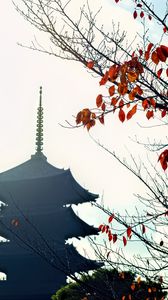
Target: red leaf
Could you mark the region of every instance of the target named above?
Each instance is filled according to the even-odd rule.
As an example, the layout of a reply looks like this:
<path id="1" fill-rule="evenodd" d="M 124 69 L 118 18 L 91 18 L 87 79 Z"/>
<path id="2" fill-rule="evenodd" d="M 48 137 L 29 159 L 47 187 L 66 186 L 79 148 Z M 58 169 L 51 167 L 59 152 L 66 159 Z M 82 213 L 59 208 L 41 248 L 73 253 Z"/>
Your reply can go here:
<path id="1" fill-rule="evenodd" d="M 129 226 L 127 229 L 127 237 L 130 238 L 132 232 L 132 228 Z"/>
<path id="2" fill-rule="evenodd" d="M 112 96 L 114 95 L 115 91 L 115 86 L 114 85 L 110 87 L 109 90 L 109 95 Z"/>
<path id="3" fill-rule="evenodd" d="M 154 109 L 156 106 L 156 102 L 152 97 L 150 100 L 150 105 L 153 106 Z"/>
<path id="4" fill-rule="evenodd" d="M 106 107 L 105 103 L 103 102 L 101 106 L 101 108 L 104 112 L 106 108 Z"/>
<path id="5" fill-rule="evenodd" d="M 161 115 L 162 119 L 166 114 L 167 113 L 166 110 L 162 110 Z"/>
<path id="6" fill-rule="evenodd" d="M 157 73 L 158 78 L 160 78 L 160 77 L 162 73 L 163 69 L 162 68 L 158 70 Z"/>
<path id="7" fill-rule="evenodd" d="M 113 234 L 113 242 L 114 244 L 117 240 L 117 234 Z"/>
<path id="8" fill-rule="evenodd" d="M 115 0 L 116 3 L 120 2 L 118 1 L 120 0 Z"/>
<path id="9" fill-rule="evenodd" d="M 105 225 L 101 224 L 98 228 L 101 232 L 103 226 Z"/>
<path id="10" fill-rule="evenodd" d="M 141 57 L 143 53 L 142 49 L 139 49 L 139 53 Z"/>
<path id="11" fill-rule="evenodd" d="M 114 214 L 113 214 L 109 217 L 108 222 L 111 223 L 114 218 Z"/>
<path id="12" fill-rule="evenodd" d="M 113 97 L 111 100 L 111 105 L 115 106 L 117 104 L 118 100 L 116 97 Z"/>
<path id="13" fill-rule="evenodd" d="M 150 52 L 152 47 L 153 47 L 153 43 L 149 43 L 147 48 L 147 52 L 151 53 Z"/>
<path id="14" fill-rule="evenodd" d="M 77 125 L 81 123 L 82 119 L 82 112 L 81 111 L 77 114 L 76 119 L 76 123 Z"/>
<path id="15" fill-rule="evenodd" d="M 109 241 L 112 241 L 113 237 L 114 236 L 110 233 L 108 236 Z"/>
<path id="16" fill-rule="evenodd" d="M 98 108 L 101 106 L 103 101 L 102 96 L 103 95 L 99 94 L 96 99 L 96 104 Z"/>
<path id="17" fill-rule="evenodd" d="M 141 11 L 140 16 L 142 19 L 144 17 L 144 13 L 145 12 Z"/>
<path id="18" fill-rule="evenodd" d="M 158 55 L 156 51 L 154 51 L 151 56 L 152 61 L 157 65 L 159 63 L 159 59 Z"/>
<path id="19" fill-rule="evenodd" d="M 125 120 L 125 112 L 121 109 L 123 108 L 120 108 L 119 113 L 118 115 L 121 122 L 124 122 Z"/>
<path id="20" fill-rule="evenodd" d="M 146 116 L 148 120 L 154 116 L 154 114 L 153 110 L 148 110 L 146 114 Z"/>
<path id="21" fill-rule="evenodd" d="M 152 16 L 150 15 L 148 15 L 149 20 L 153 19 L 152 18 Z"/>
<path id="22" fill-rule="evenodd" d="M 149 103 L 147 99 L 146 99 L 142 101 L 142 106 L 144 109 L 145 110 L 149 107 Z"/>
<path id="23" fill-rule="evenodd" d="M 126 238 L 127 237 L 123 236 L 123 243 L 125 247 L 127 243 L 127 242 Z"/>
<path id="24" fill-rule="evenodd" d="M 107 70 L 106 72 L 102 78 L 99 83 L 99 85 L 105 85 L 108 80 L 109 76 L 109 74 Z"/>
<path id="25" fill-rule="evenodd" d="M 127 120 L 131 119 L 134 114 L 136 113 L 137 109 L 137 105 L 138 104 L 134 105 L 132 109 L 127 113 Z"/>
<path id="26" fill-rule="evenodd" d="M 99 115 L 99 118 L 98 118 L 101 124 L 104 124 L 104 117 L 103 113 L 100 117 Z"/>
<path id="27" fill-rule="evenodd" d="M 106 228 L 106 226 L 104 224 L 101 229 L 102 233 L 105 232 Z"/>
<path id="28" fill-rule="evenodd" d="M 92 61 L 88 61 L 86 66 L 90 69 L 92 69 L 94 65 L 94 62 Z"/>
<path id="29" fill-rule="evenodd" d="M 134 19 L 138 18 L 137 17 L 137 11 L 135 10 L 133 14 Z"/>
<path id="30" fill-rule="evenodd" d="M 163 32 L 166 33 L 167 31 L 166 25 L 163 29 Z"/>
<path id="31" fill-rule="evenodd" d="M 157 55 L 160 61 L 165 62 L 167 57 L 166 54 L 166 52 L 164 48 L 162 49 L 161 45 L 160 47 L 159 47 L 156 49 Z"/>
<path id="32" fill-rule="evenodd" d="M 159 160 L 164 171 L 167 169 L 168 157 L 168 150 L 167 149 L 163 151 L 160 155 L 158 159 L 158 162 Z"/>
<path id="33" fill-rule="evenodd" d="M 146 231 L 146 228 L 144 224 L 142 224 L 142 233 L 143 235 Z"/>
<path id="34" fill-rule="evenodd" d="M 138 3 L 137 6 L 138 7 L 140 7 L 141 9 L 142 5 L 143 4 Z"/>

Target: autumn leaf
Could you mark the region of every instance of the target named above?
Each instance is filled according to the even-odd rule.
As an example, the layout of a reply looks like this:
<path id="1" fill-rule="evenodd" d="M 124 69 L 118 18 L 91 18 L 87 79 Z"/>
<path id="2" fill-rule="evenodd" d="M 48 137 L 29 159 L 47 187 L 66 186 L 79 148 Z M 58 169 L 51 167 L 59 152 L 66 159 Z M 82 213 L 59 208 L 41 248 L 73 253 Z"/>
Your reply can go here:
<path id="1" fill-rule="evenodd" d="M 92 61 L 88 61 L 86 66 L 90 69 L 92 69 L 94 65 L 94 62 Z"/>
<path id="2" fill-rule="evenodd" d="M 138 104 L 134 105 L 132 109 L 127 113 L 127 120 L 131 119 L 134 114 L 136 113 L 137 109 L 137 105 Z"/>
<path id="3" fill-rule="evenodd" d="M 125 236 L 123 236 L 123 243 L 125 247 L 127 243 L 127 240 Z"/>
<path id="4" fill-rule="evenodd" d="M 163 246 L 164 243 L 162 239 L 160 242 L 160 246 Z"/>
<path id="5" fill-rule="evenodd" d="M 76 123 L 77 125 L 81 123 L 82 119 L 82 112 L 81 111 L 77 114 L 76 119 Z"/>
<path id="6" fill-rule="evenodd" d="M 160 63 L 159 62 L 159 59 L 158 55 L 156 51 L 154 51 L 151 56 L 152 61 L 156 64 Z"/>
<path id="7" fill-rule="evenodd" d="M 126 94 L 128 89 L 127 84 L 121 83 L 119 83 L 118 86 L 118 93 L 121 95 L 125 95 Z"/>
<path id="8" fill-rule="evenodd" d="M 112 96 L 114 95 L 115 91 L 115 86 L 114 85 L 110 87 L 109 90 L 109 95 Z"/>
<path id="9" fill-rule="evenodd" d="M 157 55 L 160 61 L 165 62 L 166 60 L 166 56 L 164 50 L 162 52 L 162 48 L 160 47 L 159 47 L 156 49 Z"/>
<path id="10" fill-rule="evenodd" d="M 99 119 L 99 120 L 101 124 L 104 124 L 104 115 L 103 114 L 97 118 Z"/>
<path id="11" fill-rule="evenodd" d="M 160 78 L 160 77 L 162 73 L 163 69 L 162 68 L 158 70 L 157 73 L 158 78 Z"/>
<path id="12" fill-rule="evenodd" d="M 118 100 L 116 97 L 113 97 L 111 100 L 111 105 L 115 106 L 117 104 Z"/>
<path id="13" fill-rule="evenodd" d="M 154 109 L 156 106 L 156 101 L 152 98 L 150 98 L 150 105 L 153 106 Z"/>
<path id="14" fill-rule="evenodd" d="M 134 292 L 136 285 L 135 287 L 135 283 L 133 283 L 131 284 L 131 288 Z"/>
<path id="15" fill-rule="evenodd" d="M 132 232 L 132 228 L 129 226 L 127 229 L 127 237 L 130 238 Z"/>
<path id="16" fill-rule="evenodd" d="M 104 112 L 106 108 L 106 107 L 105 103 L 103 102 L 101 106 L 101 108 Z"/>
<path id="17" fill-rule="evenodd" d="M 146 114 L 146 116 L 148 120 L 154 116 L 154 114 L 153 110 L 148 110 Z"/>
<path id="18" fill-rule="evenodd" d="M 101 80 L 100 79 L 99 85 L 105 85 L 108 80 L 109 76 L 109 72 L 107 70 L 104 75 Z"/>
<path id="19" fill-rule="evenodd" d="M 167 149 L 163 151 L 160 155 L 158 159 L 158 162 L 159 160 L 164 171 L 167 169 L 168 157 L 168 150 Z"/>
<path id="20" fill-rule="evenodd" d="M 136 19 L 138 14 L 137 13 L 136 9 L 133 14 L 133 18 Z"/>
<path id="21" fill-rule="evenodd" d="M 142 224 L 142 233 L 143 235 L 146 231 L 146 228 L 144 224 Z"/>
<path id="22" fill-rule="evenodd" d="M 144 13 L 145 12 L 141 11 L 140 16 L 142 19 L 144 17 Z"/>
<path id="23" fill-rule="evenodd" d="M 89 120 L 91 121 L 87 122 L 86 127 L 88 131 L 91 130 L 89 129 L 95 125 L 95 120 L 91 119 L 93 120 Z"/>
<path id="24" fill-rule="evenodd" d="M 137 80 L 138 78 L 138 74 L 136 72 L 132 71 L 130 71 L 127 75 L 129 82 L 133 82 Z"/>
<path id="25" fill-rule="evenodd" d="M 96 104 L 98 108 L 102 105 L 103 99 L 101 94 L 99 94 L 96 99 Z"/>
<path id="26" fill-rule="evenodd" d="M 165 117 L 165 116 L 167 112 L 166 110 L 162 110 L 161 112 L 161 116 L 162 118 Z"/>
<path id="27" fill-rule="evenodd" d="M 113 234 L 113 242 L 114 244 L 117 240 L 117 234 Z"/>
<path id="28" fill-rule="evenodd" d="M 121 122 L 124 122 L 125 120 L 125 113 L 122 108 L 120 108 L 119 113 L 118 115 Z"/>
<path id="29" fill-rule="evenodd" d="M 149 107 L 149 103 L 147 99 L 146 99 L 142 101 L 142 106 L 144 109 L 145 110 Z"/>
<path id="30" fill-rule="evenodd" d="M 115 81 L 118 75 L 119 71 L 119 66 L 115 65 L 112 65 L 109 69 L 109 77 L 112 82 Z"/>
<path id="31" fill-rule="evenodd" d="M 113 214 L 108 218 L 108 222 L 111 223 L 114 218 L 114 214 Z"/>
<path id="32" fill-rule="evenodd" d="M 112 241 L 113 237 L 113 235 L 111 233 L 109 234 L 108 235 L 109 242 Z"/>

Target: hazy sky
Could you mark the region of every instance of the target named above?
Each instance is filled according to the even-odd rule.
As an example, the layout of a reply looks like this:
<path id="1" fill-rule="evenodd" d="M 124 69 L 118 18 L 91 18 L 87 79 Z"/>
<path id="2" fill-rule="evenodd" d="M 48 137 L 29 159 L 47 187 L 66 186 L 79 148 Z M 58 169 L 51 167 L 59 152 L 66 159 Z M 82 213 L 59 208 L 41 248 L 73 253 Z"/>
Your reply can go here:
<path id="1" fill-rule="evenodd" d="M 98 82 L 100 78 L 93 78 L 84 67 L 77 63 L 64 61 L 18 46 L 17 42 L 29 45 L 34 36 L 39 36 L 41 42 L 47 42 L 43 34 L 38 35 L 34 28 L 23 19 L 15 10 L 10 0 L 1 2 L 0 21 L 1 50 L 0 61 L 0 133 L 1 140 L 0 147 L 1 159 L 0 170 L 3 171 L 27 160 L 35 151 L 36 111 L 39 99 L 39 87 L 43 85 L 44 127 L 44 152 L 49 162 L 58 167 L 71 169 L 72 173 L 78 182 L 92 192 L 97 193 L 104 197 L 104 202 L 113 209 L 123 209 L 134 205 L 136 201 L 132 193 L 144 193 L 144 187 L 117 162 L 94 143 L 85 129 L 64 129 L 58 123 L 65 124 L 65 120 L 73 121 L 73 117 L 81 108 L 94 106 L 96 97 L 100 90 Z M 105 126 L 99 125 L 89 132 L 112 150 L 116 150 L 121 157 L 129 155 L 126 148 L 134 155 L 142 156 L 145 150 L 130 140 L 129 136 L 137 136 L 142 140 L 148 136 L 155 136 L 157 131 L 139 128 L 137 117 L 127 123 L 122 124 L 115 116 L 109 116 Z M 109 28 L 112 17 L 116 21 L 121 22 L 121 27 L 128 30 L 128 37 L 132 39 L 136 32 L 141 30 L 141 25 L 132 19 L 132 12 L 123 10 L 112 1 L 105 0 L 103 4 L 103 10 L 99 21 L 110 23 L 104 25 Z M 101 221 L 101 216 L 93 216 L 90 210 L 81 212 L 82 217 L 91 216 L 92 224 L 96 221 L 98 225 Z M 94 0 L 94 5 L 97 9 L 103 1 Z M 139 120 L 141 124 L 148 124 L 143 115 Z"/>

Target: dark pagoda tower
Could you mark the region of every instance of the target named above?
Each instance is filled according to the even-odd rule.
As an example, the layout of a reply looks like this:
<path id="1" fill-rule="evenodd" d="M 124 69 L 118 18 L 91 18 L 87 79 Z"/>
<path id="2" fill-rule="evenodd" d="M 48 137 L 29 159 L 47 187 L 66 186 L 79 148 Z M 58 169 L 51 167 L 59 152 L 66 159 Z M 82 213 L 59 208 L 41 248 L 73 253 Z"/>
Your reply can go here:
<path id="1" fill-rule="evenodd" d="M 0 299 L 5 300 L 49 300 L 51 295 L 61 286 L 65 284 L 67 274 L 95 269 L 100 266 L 95 261 L 89 260 L 81 256 L 74 247 L 66 242 L 68 238 L 76 237 L 78 238 L 96 234 L 98 233 L 97 229 L 81 220 L 74 212 L 71 205 L 88 202 L 95 201 L 97 196 L 87 191 L 78 184 L 73 177 L 70 170 L 59 169 L 49 164 L 42 151 L 43 143 L 43 120 L 42 95 L 42 90 L 40 87 L 40 102 L 38 110 L 36 140 L 36 153 L 27 161 L 11 169 L 0 174 L 0 199 L 5 205 L 1 205 L 0 216 L 0 236 L 6 238 L 6 242 L 0 242 L 0 271 L 7 274 L 7 281 L 0 281 Z"/>

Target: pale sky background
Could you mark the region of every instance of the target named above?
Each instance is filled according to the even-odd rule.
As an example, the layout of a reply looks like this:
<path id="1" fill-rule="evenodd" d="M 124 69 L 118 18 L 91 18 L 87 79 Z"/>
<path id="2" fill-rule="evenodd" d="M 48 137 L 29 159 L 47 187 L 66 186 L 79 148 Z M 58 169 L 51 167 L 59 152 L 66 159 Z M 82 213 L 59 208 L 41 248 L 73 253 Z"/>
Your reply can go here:
<path id="1" fill-rule="evenodd" d="M 43 90 L 44 124 L 44 153 L 51 164 L 61 168 L 70 168 L 73 175 L 78 182 L 87 189 L 103 198 L 106 205 L 116 210 L 122 210 L 132 207 L 137 203 L 133 193 L 142 193 L 146 191 L 138 180 L 134 177 L 117 162 L 94 143 L 89 136 L 86 130 L 82 128 L 73 130 L 62 128 L 58 123 L 65 124 L 65 120 L 73 121 L 73 117 L 81 108 L 94 106 L 96 97 L 100 92 L 99 78 L 93 78 L 84 67 L 77 63 L 64 61 L 20 47 L 17 42 L 29 45 L 35 34 L 41 43 L 47 43 L 44 34 L 40 34 L 16 12 L 10 0 L 2 0 L 0 14 L 0 35 L 1 39 L 0 58 L 0 138 L 0 151 L 1 155 L 0 168 L 1 172 L 17 165 L 28 159 L 35 151 L 36 112 L 39 100 L 39 88 L 42 84 Z M 157 137 L 164 134 L 164 129 L 143 129 L 136 123 L 137 121 L 146 126 L 153 124 L 146 120 L 144 116 L 135 118 L 127 123 L 121 124 L 117 117 L 111 115 L 107 119 L 105 126 L 98 125 L 89 132 L 111 150 L 116 150 L 121 157 L 127 157 L 127 147 L 133 155 L 143 157 L 145 156 L 144 148 L 131 141 L 129 137 L 137 135 L 140 140 L 144 140 L 149 136 Z M 100 22 L 108 21 L 107 28 L 111 26 L 111 19 L 121 23 L 121 27 L 128 30 L 128 36 L 131 40 L 134 35 L 142 29 L 141 23 L 133 20 L 128 6 L 125 10 L 111 0 L 94 0 L 94 7 L 97 8 L 103 5 L 103 9 L 100 17 Z M 79 211 L 80 216 L 91 224 L 99 225 L 102 221 L 102 217 L 92 209 L 83 209 Z M 151 154 L 155 163 L 157 160 L 157 154 Z M 74 1 L 74 7 L 82 1 Z M 154 26 L 151 22 L 151 29 L 154 33 Z M 161 1 L 155 0 L 156 4 Z"/>

